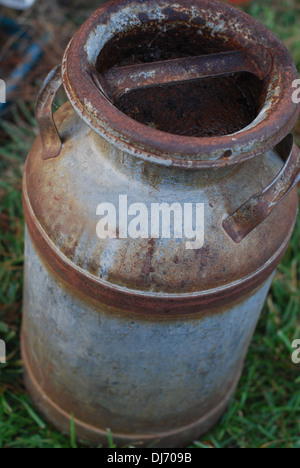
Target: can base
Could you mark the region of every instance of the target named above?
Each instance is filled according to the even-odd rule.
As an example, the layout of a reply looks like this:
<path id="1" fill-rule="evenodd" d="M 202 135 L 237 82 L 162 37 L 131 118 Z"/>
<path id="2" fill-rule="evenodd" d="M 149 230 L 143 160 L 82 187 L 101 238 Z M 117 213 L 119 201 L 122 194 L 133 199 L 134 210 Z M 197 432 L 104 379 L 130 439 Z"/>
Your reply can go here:
<path id="1" fill-rule="evenodd" d="M 184 447 L 206 433 L 218 422 L 222 415 L 226 410 L 235 391 L 241 376 L 242 370 L 239 373 L 226 397 L 211 411 L 200 419 L 190 424 L 172 431 L 154 434 L 126 434 L 112 433 L 114 443 L 119 447 L 130 446 L 154 448 L 169 448 Z M 35 378 L 30 368 L 27 357 L 23 339 L 22 337 L 21 342 L 21 349 L 24 368 L 24 378 L 27 389 L 37 409 L 45 418 L 50 423 L 58 430 L 67 435 L 70 434 L 71 420 L 71 415 L 66 412 L 48 397 L 41 388 Z M 108 444 L 108 435 L 107 431 L 99 429 L 93 426 L 86 424 L 78 419 L 74 419 L 77 440 L 87 442 L 96 446 L 101 446 L 106 447 Z"/>

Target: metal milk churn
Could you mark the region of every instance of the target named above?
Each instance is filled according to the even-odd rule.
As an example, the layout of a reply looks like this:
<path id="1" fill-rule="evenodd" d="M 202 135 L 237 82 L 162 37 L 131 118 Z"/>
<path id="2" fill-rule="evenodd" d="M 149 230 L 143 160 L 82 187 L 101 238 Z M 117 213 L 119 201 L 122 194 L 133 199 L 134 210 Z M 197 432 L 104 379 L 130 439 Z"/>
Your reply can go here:
<path id="1" fill-rule="evenodd" d="M 251 17 L 221 2 L 181 0 L 173 4 L 166 0 L 124 0 L 107 3 L 85 23 L 69 44 L 60 67 L 50 73 L 38 97 L 37 116 L 40 132 L 27 159 L 24 175 L 24 207 L 26 222 L 25 282 L 22 347 L 27 387 L 40 412 L 61 431 L 68 432 L 74 416 L 77 438 L 104 445 L 110 428 L 116 444 L 163 447 L 184 446 L 211 428 L 226 409 L 240 378 L 246 353 L 272 280 L 272 276 L 288 245 L 296 221 L 300 159 L 299 152 L 290 133 L 298 116 L 298 106 L 292 101 L 293 85 L 297 72 L 288 51 L 272 33 Z M 62 83 L 69 101 L 52 116 L 52 101 Z"/>

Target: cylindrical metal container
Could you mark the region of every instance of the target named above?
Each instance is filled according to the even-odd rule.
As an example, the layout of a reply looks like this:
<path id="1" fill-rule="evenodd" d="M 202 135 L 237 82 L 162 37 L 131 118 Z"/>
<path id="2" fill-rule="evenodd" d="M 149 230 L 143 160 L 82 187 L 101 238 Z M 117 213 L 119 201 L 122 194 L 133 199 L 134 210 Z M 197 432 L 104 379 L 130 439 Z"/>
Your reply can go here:
<path id="1" fill-rule="evenodd" d="M 287 247 L 294 227 L 298 206 L 296 185 L 299 181 L 299 151 L 289 134 L 298 117 L 298 106 L 292 102 L 293 82 L 297 76 L 291 57 L 279 40 L 257 21 L 225 4 L 212 1 L 123 0 L 109 3 L 96 12 L 73 38 L 65 53 L 62 66 L 49 75 L 38 98 L 37 117 L 41 131 L 28 157 L 24 174 L 24 208 L 27 227 L 25 261 L 25 279 L 22 348 L 27 386 L 38 408 L 58 429 L 68 432 L 73 414 L 78 438 L 98 444 L 107 442 L 107 427 L 111 430 L 116 443 L 166 447 L 183 446 L 212 427 L 226 408 L 239 380 L 245 356 L 271 282 L 272 276 Z M 188 225 L 191 207 L 198 207 L 200 222 L 195 229 L 196 243 L 186 229 L 180 237 L 180 228 Z M 62 81 L 69 101 L 52 117 L 52 100 Z M 148 219 L 153 207 L 161 209 L 164 216 Z M 116 224 L 102 221 L 109 211 Z M 168 217 L 175 225 L 166 234 Z"/>

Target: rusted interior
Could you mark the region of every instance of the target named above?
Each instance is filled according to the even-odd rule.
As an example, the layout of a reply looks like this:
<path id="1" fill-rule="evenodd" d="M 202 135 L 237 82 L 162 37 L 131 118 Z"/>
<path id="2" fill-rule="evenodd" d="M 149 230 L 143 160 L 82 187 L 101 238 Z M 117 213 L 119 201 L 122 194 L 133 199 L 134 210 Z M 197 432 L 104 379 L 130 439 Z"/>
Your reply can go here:
<path id="1" fill-rule="evenodd" d="M 141 123 L 156 129 L 173 134 L 198 137 L 209 137 L 227 135 L 240 131 L 251 123 L 260 112 L 264 99 L 264 82 L 259 81 L 255 76 L 249 73 L 236 73 L 225 76 L 204 78 L 195 81 L 136 90 L 126 93 L 114 102 L 115 106 L 130 117 Z M 111 68 L 137 64 L 162 61 L 180 58 L 211 54 L 235 50 L 240 47 L 226 39 L 222 40 L 211 37 L 211 33 L 200 25 L 189 26 L 182 24 L 166 22 L 163 27 L 154 23 L 149 23 L 143 29 L 127 31 L 115 37 L 108 42 L 99 55 L 96 67 L 99 74 Z M 201 26 L 201 34 L 198 33 Z"/>

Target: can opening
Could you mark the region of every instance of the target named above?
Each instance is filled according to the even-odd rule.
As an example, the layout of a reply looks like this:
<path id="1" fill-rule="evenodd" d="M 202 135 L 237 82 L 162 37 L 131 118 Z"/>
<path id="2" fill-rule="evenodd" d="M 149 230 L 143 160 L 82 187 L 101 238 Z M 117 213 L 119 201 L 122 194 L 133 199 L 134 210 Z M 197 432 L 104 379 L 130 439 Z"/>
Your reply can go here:
<path id="1" fill-rule="evenodd" d="M 250 73 L 242 72 L 222 76 L 206 77 L 188 82 L 162 85 L 134 90 L 114 99 L 113 103 L 118 109 L 131 118 L 149 127 L 169 133 L 183 136 L 202 137 L 213 137 L 233 134 L 243 129 L 252 123 L 258 115 L 264 102 L 264 83 Z M 237 50 L 238 46 L 224 38 L 212 37 L 211 32 L 190 25 L 169 23 L 159 24 L 153 22 L 139 30 L 135 29 L 127 31 L 113 37 L 104 47 L 99 54 L 96 65 L 96 70 L 100 74 L 111 68 L 183 58 Z"/>
<path id="2" fill-rule="evenodd" d="M 63 84 L 68 97 L 74 108 L 92 129 L 119 148 L 141 159 L 172 167 L 184 167 L 190 170 L 222 167 L 247 161 L 276 146 L 290 131 L 297 119 L 299 108 L 291 99 L 292 84 L 297 77 L 297 71 L 290 55 L 278 38 L 260 23 L 248 15 L 221 2 L 212 0 L 182 0 L 174 4 L 166 0 L 112 0 L 96 12 L 82 27 L 71 41 L 65 53 L 62 65 Z"/>

